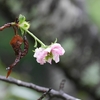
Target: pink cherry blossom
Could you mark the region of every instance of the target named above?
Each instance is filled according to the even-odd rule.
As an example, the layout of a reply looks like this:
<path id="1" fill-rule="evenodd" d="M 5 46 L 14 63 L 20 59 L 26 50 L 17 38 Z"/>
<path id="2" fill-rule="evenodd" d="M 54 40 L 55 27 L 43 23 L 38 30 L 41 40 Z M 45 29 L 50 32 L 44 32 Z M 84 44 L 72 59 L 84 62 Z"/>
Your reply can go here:
<path id="1" fill-rule="evenodd" d="M 37 62 L 41 64 L 42 65 L 47 62 L 51 64 L 53 59 L 57 64 L 59 61 L 59 56 L 63 55 L 65 52 L 65 51 L 62 46 L 58 43 L 55 43 L 51 45 L 46 48 L 41 47 L 36 49 L 35 48 L 35 52 L 34 57 L 36 58 Z"/>

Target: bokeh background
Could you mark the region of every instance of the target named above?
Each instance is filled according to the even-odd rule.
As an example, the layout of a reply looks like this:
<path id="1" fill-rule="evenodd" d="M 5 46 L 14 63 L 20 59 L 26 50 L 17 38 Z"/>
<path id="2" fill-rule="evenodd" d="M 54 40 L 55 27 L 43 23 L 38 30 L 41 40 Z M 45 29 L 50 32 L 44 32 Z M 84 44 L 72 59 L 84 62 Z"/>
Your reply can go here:
<path id="1" fill-rule="evenodd" d="M 100 0 L 0 0 L 0 26 L 4 25 L 6 23 L 14 21 L 17 16 L 18 18 L 19 14 L 21 14 L 25 15 L 28 21 L 29 21 L 31 25 L 30 30 L 32 32 L 46 44 L 48 45 L 55 41 L 56 37 L 57 38 L 59 43 L 63 46 L 66 52 L 64 56 L 62 56 L 60 60 L 62 60 L 57 64 L 56 65 L 53 61 L 53 65 L 47 64 L 41 66 L 37 63 L 35 58 L 33 58 L 33 54 L 32 50 L 34 50 L 34 39 L 32 38 L 27 34 L 27 36 L 30 45 L 28 54 L 23 58 L 21 60 L 15 67 L 13 70 L 12 74 L 10 76 L 15 78 L 21 80 L 34 83 L 35 84 L 46 87 L 50 87 L 56 90 L 59 90 L 59 87 L 62 80 L 65 79 L 66 81 L 64 89 L 64 92 L 81 99 L 84 100 L 100 100 L 100 29 L 99 31 L 100 25 Z M 24 88 L 14 85 L 0 81 L 0 100 L 37 100 L 40 96 L 41 94 L 34 91 L 30 89 Z M 13 29 L 12 28 L 8 28 L 0 32 L 0 75 L 2 75 L 6 76 L 7 70 L 6 72 L 6 67 L 7 67 L 14 61 L 15 57 L 14 52 L 12 48 L 9 43 L 11 39 L 14 35 Z M 55 98 L 51 99 L 54 100 L 59 100 L 61 99 Z"/>

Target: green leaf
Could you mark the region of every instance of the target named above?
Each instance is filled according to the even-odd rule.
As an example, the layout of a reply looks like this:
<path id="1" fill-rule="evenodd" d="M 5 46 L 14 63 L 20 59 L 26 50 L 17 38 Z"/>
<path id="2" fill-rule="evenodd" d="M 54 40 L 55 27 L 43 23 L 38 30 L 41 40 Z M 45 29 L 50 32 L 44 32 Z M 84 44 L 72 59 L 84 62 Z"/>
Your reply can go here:
<path id="1" fill-rule="evenodd" d="M 20 28 L 22 36 L 24 35 L 24 30 Z"/>
<path id="2" fill-rule="evenodd" d="M 25 21 L 19 24 L 20 28 L 22 28 L 26 30 L 29 29 L 30 25 L 28 22 Z"/>
<path id="3" fill-rule="evenodd" d="M 21 23 L 25 21 L 26 20 L 25 16 L 24 16 L 20 14 L 19 17 L 19 22 Z"/>

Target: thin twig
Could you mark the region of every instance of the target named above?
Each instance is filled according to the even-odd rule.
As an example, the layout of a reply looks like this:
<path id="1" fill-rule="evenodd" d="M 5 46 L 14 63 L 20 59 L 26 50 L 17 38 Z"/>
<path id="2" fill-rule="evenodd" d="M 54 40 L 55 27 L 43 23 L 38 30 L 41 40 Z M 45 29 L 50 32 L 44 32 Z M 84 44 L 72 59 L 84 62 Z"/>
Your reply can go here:
<path id="1" fill-rule="evenodd" d="M 51 90 L 51 87 L 47 92 L 43 93 L 43 95 L 37 100 L 42 100 L 45 96 L 49 94 Z"/>
<path id="2" fill-rule="evenodd" d="M 42 87 L 34 84 L 32 83 L 24 82 L 20 80 L 15 79 L 10 77 L 8 78 L 5 77 L 0 75 L 0 80 L 13 84 L 17 84 L 16 85 L 25 87 L 38 91 L 36 92 L 40 92 L 43 93 L 48 91 L 50 89 L 48 88 Z M 77 98 L 76 98 L 65 93 L 62 94 L 58 91 L 52 89 L 50 92 L 50 93 L 52 96 L 62 98 L 66 100 L 81 100 Z"/>
<path id="3" fill-rule="evenodd" d="M 67 80 L 63 79 L 60 84 L 59 88 L 59 92 L 61 93 L 65 92 L 62 90 L 64 89 L 65 81 Z"/>
<path id="4" fill-rule="evenodd" d="M 6 23 L 8 24 L 4 24 L 4 25 L 0 27 L 0 31 L 2 31 L 4 29 L 12 26 L 11 23 Z"/>

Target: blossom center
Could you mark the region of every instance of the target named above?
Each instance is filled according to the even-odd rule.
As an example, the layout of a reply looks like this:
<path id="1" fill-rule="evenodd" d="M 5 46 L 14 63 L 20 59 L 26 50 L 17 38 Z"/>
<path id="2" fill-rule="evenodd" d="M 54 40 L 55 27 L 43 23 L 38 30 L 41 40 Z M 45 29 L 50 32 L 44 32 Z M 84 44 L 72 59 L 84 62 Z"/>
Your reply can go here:
<path id="1" fill-rule="evenodd" d="M 53 56 L 52 52 L 48 52 L 46 58 L 45 56 L 45 60 L 48 60 L 53 58 Z"/>

